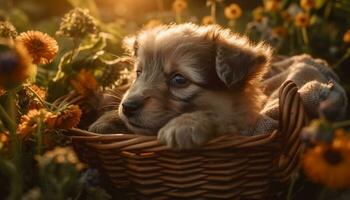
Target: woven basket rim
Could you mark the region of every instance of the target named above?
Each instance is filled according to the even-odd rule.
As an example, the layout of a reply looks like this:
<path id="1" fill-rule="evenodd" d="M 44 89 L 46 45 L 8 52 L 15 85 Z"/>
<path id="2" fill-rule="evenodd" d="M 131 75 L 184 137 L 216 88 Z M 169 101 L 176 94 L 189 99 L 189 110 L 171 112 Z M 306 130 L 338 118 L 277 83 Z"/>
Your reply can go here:
<path id="1" fill-rule="evenodd" d="M 128 146 L 128 148 L 121 148 L 121 150 L 142 150 L 141 146 L 149 144 L 151 146 L 160 146 L 156 149 L 149 149 L 145 151 L 149 151 L 174 150 L 161 143 L 157 138 L 157 136 L 149 136 L 133 134 L 125 134 L 121 133 L 115 134 L 99 134 L 75 128 L 69 130 L 70 134 L 68 136 L 72 139 L 79 141 L 84 141 L 86 142 L 91 141 L 91 145 L 96 147 L 99 146 L 104 146 L 103 150 L 104 149 L 114 149 L 120 146 L 117 141 L 123 142 L 126 140 L 136 144 L 133 146 Z M 252 146 L 267 145 L 273 141 L 279 139 L 281 134 L 277 129 L 273 131 L 268 133 L 256 135 L 249 136 L 245 135 L 233 134 L 229 134 L 216 137 L 201 146 L 198 150 L 208 150 L 223 149 L 229 147 L 235 148 L 240 148 Z M 78 135 L 71 135 L 71 133 L 80 134 Z M 99 142 L 104 144 L 96 144 Z"/>
<path id="2" fill-rule="evenodd" d="M 236 148 L 242 148 L 277 145 L 278 141 L 285 139 L 292 130 L 288 130 L 288 125 L 281 118 L 286 118 L 284 110 L 296 102 L 292 100 L 298 95 L 296 85 L 291 81 L 287 81 L 282 84 L 279 93 L 280 99 L 287 99 L 287 106 L 280 106 L 280 113 L 279 127 L 271 132 L 255 135 L 242 135 L 238 133 L 227 134 L 215 137 L 200 147 L 199 150 L 211 150 L 229 148 L 227 147 Z M 173 150 L 168 147 L 163 143 L 158 140 L 156 135 L 145 135 L 125 133 L 120 133 L 100 134 L 77 128 L 74 128 L 66 131 L 67 136 L 76 141 L 83 141 L 96 148 L 105 150 L 116 149 L 124 150 L 153 151 Z"/>

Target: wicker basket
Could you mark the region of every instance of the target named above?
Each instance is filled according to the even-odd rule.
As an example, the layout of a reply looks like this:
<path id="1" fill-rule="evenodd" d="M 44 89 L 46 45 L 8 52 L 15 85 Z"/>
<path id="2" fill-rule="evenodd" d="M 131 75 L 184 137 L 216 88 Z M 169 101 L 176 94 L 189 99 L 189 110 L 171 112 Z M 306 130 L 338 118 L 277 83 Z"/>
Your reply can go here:
<path id="1" fill-rule="evenodd" d="M 115 134 L 101 135 L 77 129 L 72 129 L 68 133 L 79 156 L 83 161 L 98 169 L 107 176 L 115 188 L 130 188 L 137 194 L 137 199 L 263 199 L 270 198 L 277 193 L 273 189 L 276 184 L 290 180 L 292 172 L 297 169 L 299 162 L 299 155 L 302 150 L 299 134 L 302 128 L 307 122 L 307 117 L 295 84 L 289 81 L 282 85 L 280 92 L 280 128 L 270 133 L 254 136 L 226 135 L 215 139 L 206 144 L 200 150 L 179 152 L 172 151 L 158 141 L 155 136 L 148 136 L 128 134 Z"/>

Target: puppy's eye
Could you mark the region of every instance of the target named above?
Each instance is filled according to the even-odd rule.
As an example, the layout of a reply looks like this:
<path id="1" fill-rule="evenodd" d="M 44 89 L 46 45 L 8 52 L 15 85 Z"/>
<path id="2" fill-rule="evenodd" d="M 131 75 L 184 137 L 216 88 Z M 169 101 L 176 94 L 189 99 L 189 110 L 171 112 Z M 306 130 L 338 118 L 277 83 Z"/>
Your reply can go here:
<path id="1" fill-rule="evenodd" d="M 141 70 L 137 70 L 136 72 L 136 76 L 139 77 L 141 75 L 142 71 Z"/>
<path id="2" fill-rule="evenodd" d="M 185 77 L 180 74 L 177 74 L 173 75 L 170 81 L 170 85 L 176 87 L 186 87 L 189 83 L 189 82 Z"/>

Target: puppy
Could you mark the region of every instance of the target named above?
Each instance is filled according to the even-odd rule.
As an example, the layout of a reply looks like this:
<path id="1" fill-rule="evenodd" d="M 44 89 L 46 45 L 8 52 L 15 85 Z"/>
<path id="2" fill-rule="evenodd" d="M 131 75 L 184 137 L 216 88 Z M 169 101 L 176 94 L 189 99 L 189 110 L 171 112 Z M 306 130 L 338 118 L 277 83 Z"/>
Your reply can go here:
<path id="1" fill-rule="evenodd" d="M 157 135 L 158 139 L 175 149 L 192 149 L 198 147 L 217 135 L 237 133 L 254 124 L 265 98 L 261 89 L 260 82 L 267 69 L 271 55 L 271 51 L 269 47 L 263 44 L 254 45 L 247 38 L 236 35 L 215 25 L 207 26 L 199 26 L 191 24 L 161 26 L 150 30 L 143 30 L 135 36 L 126 39 L 126 47 L 135 61 L 135 79 L 122 98 L 118 110 L 119 117 L 129 130 L 137 134 Z M 116 112 L 109 112 L 90 127 L 90 130 L 99 132 L 112 131 L 111 121 L 116 120 Z"/>

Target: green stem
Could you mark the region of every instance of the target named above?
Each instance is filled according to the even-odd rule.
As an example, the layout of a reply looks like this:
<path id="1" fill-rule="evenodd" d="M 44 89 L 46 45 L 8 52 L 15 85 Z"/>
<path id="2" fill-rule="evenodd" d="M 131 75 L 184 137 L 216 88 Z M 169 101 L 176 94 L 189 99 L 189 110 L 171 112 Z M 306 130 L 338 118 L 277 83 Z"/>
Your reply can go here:
<path id="1" fill-rule="evenodd" d="M 213 1 L 211 5 L 211 16 L 213 20 L 214 24 L 216 24 L 216 1 Z"/>
<path id="2" fill-rule="evenodd" d="M 345 120 L 347 121 L 336 122 L 332 124 L 332 127 L 335 128 L 341 128 L 346 126 L 350 126 L 350 120 Z"/>
<path id="3" fill-rule="evenodd" d="M 181 12 L 176 12 L 176 23 L 180 24 L 182 21 L 182 19 Z"/>
<path id="4" fill-rule="evenodd" d="M 43 121 L 42 119 L 38 119 L 37 124 L 38 124 L 36 136 L 37 138 L 37 149 L 36 147 L 37 154 L 41 155 L 42 154 L 43 144 Z"/>
<path id="5" fill-rule="evenodd" d="M 73 41 L 73 47 L 71 57 L 69 62 L 70 64 L 73 60 L 75 56 L 77 50 L 79 46 L 80 40 L 79 38 L 74 38 Z"/>
<path id="6" fill-rule="evenodd" d="M 8 112 L 6 112 L 1 105 L 0 107 L 0 111 L 5 120 L 9 121 L 8 128 L 8 129 L 10 133 L 11 149 L 13 158 L 13 164 L 14 164 L 13 168 L 14 174 L 12 174 L 13 179 L 11 185 L 11 193 L 9 198 L 7 199 L 15 199 L 13 200 L 19 199 L 22 194 L 22 188 L 23 182 L 22 175 L 21 146 L 21 144 L 17 137 L 16 130 L 17 115 L 16 102 L 17 102 L 15 89 L 8 91 Z"/>
<path id="7" fill-rule="evenodd" d="M 236 23 L 236 21 L 234 20 L 229 20 L 229 24 L 228 22 L 229 27 L 234 28 Z"/>
<path id="8" fill-rule="evenodd" d="M 294 177 L 291 182 L 288 189 L 287 198 L 285 199 L 290 200 L 292 199 L 292 193 L 297 179 L 298 178 Z"/>
<path id="9" fill-rule="evenodd" d="M 13 122 L 11 118 L 0 104 L 0 116 L 5 123 L 6 123 L 8 127 L 7 127 L 11 135 L 12 134 L 15 132 L 15 128 L 16 126 L 15 122 Z"/>
<path id="10" fill-rule="evenodd" d="M 332 0 L 328 1 L 328 2 L 325 9 L 324 15 L 325 19 L 327 19 L 328 20 L 331 14 L 333 6 L 333 0 Z"/>
<path id="11" fill-rule="evenodd" d="M 345 54 L 344 54 L 342 58 L 338 60 L 334 66 L 334 68 L 338 68 L 340 64 L 346 60 L 350 57 L 350 47 Z"/>
<path id="12" fill-rule="evenodd" d="M 78 38 L 74 38 L 73 41 L 73 47 L 71 55 L 69 59 L 69 62 L 67 63 L 71 63 L 73 60 L 78 49 L 79 49 L 80 43 L 80 39 Z M 53 77 L 53 81 L 57 81 L 64 76 L 64 73 L 62 67 L 63 69 L 63 64 L 60 63 L 58 67 L 58 69 L 54 78 Z"/>
<path id="13" fill-rule="evenodd" d="M 14 163 L 8 160 L 6 160 L 2 158 L 0 158 L 0 169 L 8 178 L 9 176 L 9 182 L 10 190 L 9 194 L 6 199 L 7 200 L 16 200 L 21 199 L 22 193 L 22 181 L 21 176 L 18 172 Z"/>
<path id="14" fill-rule="evenodd" d="M 302 31 L 302 35 L 304 43 L 308 46 L 309 44 L 309 40 L 307 30 L 304 26 L 301 30 Z"/>

